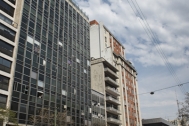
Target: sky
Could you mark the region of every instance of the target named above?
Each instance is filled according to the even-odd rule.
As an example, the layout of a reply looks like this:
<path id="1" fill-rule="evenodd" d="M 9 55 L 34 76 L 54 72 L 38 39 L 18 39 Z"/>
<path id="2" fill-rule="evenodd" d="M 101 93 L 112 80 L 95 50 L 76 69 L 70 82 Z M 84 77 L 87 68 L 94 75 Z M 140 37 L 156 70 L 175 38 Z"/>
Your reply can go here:
<path id="1" fill-rule="evenodd" d="M 152 118 L 162 118 L 171 120 L 177 117 L 178 110 L 177 107 L 176 96 L 179 102 L 183 102 L 185 97 L 184 93 L 189 91 L 189 84 L 157 92 L 153 95 L 147 94 L 140 95 L 142 93 L 150 92 L 155 90 L 164 88 L 182 83 L 189 82 L 189 13 L 189 4 L 187 0 L 118 0 L 74 0 L 84 12 L 89 16 L 89 20 L 96 20 L 103 23 L 126 48 L 126 59 L 131 61 L 137 70 L 138 74 L 138 83 L 140 103 L 141 115 L 143 119 Z M 138 12 L 134 7 L 138 7 L 139 5 Z M 147 27 L 151 27 L 151 33 Z M 140 9 L 143 13 L 138 13 Z M 147 24 L 143 24 L 146 20 Z"/>

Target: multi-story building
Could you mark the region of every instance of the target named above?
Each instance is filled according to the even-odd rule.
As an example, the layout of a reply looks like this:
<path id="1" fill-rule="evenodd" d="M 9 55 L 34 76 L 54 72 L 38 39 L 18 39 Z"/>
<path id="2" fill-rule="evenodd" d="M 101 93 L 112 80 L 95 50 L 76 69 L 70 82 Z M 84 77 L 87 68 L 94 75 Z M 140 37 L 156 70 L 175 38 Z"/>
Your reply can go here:
<path id="1" fill-rule="evenodd" d="M 117 74 L 117 69 L 103 58 L 99 58 L 95 59 L 92 58 L 91 63 L 91 78 L 92 98 L 92 124 L 95 126 L 95 125 L 100 126 L 105 126 L 106 124 L 112 126 L 119 126 L 121 123 L 120 117 L 119 117 L 121 113 L 120 110 L 120 98 L 119 100 L 120 93 L 118 89 L 119 88 L 119 84 L 117 82 L 118 77 Z"/>
<path id="2" fill-rule="evenodd" d="M 10 106 L 10 102 L 9 102 L 11 98 L 12 87 L 14 71 L 15 64 L 16 60 L 15 59 L 17 50 L 19 29 L 18 20 L 19 15 L 20 17 L 19 8 L 16 8 L 16 1 L 14 0 L 0 0 L 0 108 L 5 108 L 6 106 Z M 0 125 L 2 125 L 2 120 L 0 120 Z"/>
<path id="3" fill-rule="evenodd" d="M 118 96 L 119 101 L 120 103 L 120 107 L 118 106 L 119 110 L 121 111 L 120 115 L 116 116 L 121 120 L 121 125 L 124 126 L 141 126 L 140 110 L 139 103 L 138 91 L 137 76 L 137 72 L 133 65 L 125 58 L 125 49 L 124 47 L 116 38 L 103 24 L 104 23 L 99 23 L 95 20 L 94 20 L 90 22 L 90 39 L 91 51 L 91 55 L 94 59 L 103 58 L 108 62 L 114 66 L 118 70 L 117 74 L 118 78 L 117 80 L 118 86 L 116 89 L 120 92 L 120 96 Z M 91 75 L 93 78 L 94 74 L 94 72 L 93 74 L 91 70 Z M 91 69 L 93 69 L 93 65 L 92 64 Z"/>
<path id="4" fill-rule="evenodd" d="M 67 112 L 67 117 L 68 121 L 71 121 L 72 125 L 82 126 L 91 124 L 91 96 L 90 73 L 90 57 L 89 18 L 70 0 L 0 0 L 0 51 L 1 49 L 0 58 L 0 76 L 1 80 L 0 85 L 0 105 L 7 106 L 11 108 L 16 114 L 19 124 L 25 125 L 30 123 L 29 119 L 33 115 L 38 114 L 39 110 L 43 108 L 47 108 L 51 111 L 48 113 L 63 112 L 66 108 Z M 42 121 L 41 123 L 45 125 Z"/>

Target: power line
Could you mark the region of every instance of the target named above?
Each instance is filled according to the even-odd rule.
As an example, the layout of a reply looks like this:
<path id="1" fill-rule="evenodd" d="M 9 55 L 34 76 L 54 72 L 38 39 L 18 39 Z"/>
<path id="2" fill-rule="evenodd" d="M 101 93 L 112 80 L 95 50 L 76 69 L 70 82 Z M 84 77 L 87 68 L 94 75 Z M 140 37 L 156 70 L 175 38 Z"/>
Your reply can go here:
<path id="1" fill-rule="evenodd" d="M 170 65 L 169 63 L 168 65 L 168 61 L 167 58 L 161 49 L 158 45 L 158 41 L 159 41 L 156 36 L 152 31 L 147 21 L 146 20 L 146 19 L 138 4 L 136 0 L 135 1 L 137 5 L 137 7 L 136 7 L 134 2 L 132 1 L 134 0 L 131 0 L 134 6 L 141 18 L 142 19 L 144 19 L 143 22 L 147 30 L 151 35 L 152 37 L 151 38 L 154 45 L 160 55 L 164 60 L 165 64 L 169 70 L 171 74 L 172 74 L 176 81 L 180 80 L 176 77 L 178 76 L 175 76 L 175 72 L 174 71 Z M 137 8 L 138 6 L 139 10 Z M 157 48 L 156 46 L 157 44 Z"/>
<path id="2" fill-rule="evenodd" d="M 147 22 L 145 17 L 136 0 L 135 1 L 135 3 L 132 1 L 134 0 L 131 0 L 131 1 L 134 6 L 132 8 L 132 6 L 129 1 L 129 0 L 128 1 L 128 2 L 136 16 L 137 16 L 137 13 L 141 19 L 142 19 L 143 23 L 139 20 L 141 24 L 148 36 L 152 41 L 156 49 L 160 55 L 169 71 L 174 79 L 175 79 L 176 83 L 180 83 L 180 81 L 171 65 L 168 61 L 167 57 L 166 56 L 162 50 L 160 46 L 159 48 L 159 43 L 158 43 L 159 41 L 155 34 L 152 31 L 150 27 L 148 22 Z M 181 92 L 185 94 L 186 91 L 183 90 L 185 89 L 181 86 L 179 86 L 179 87 L 181 91 Z M 138 12 L 135 13 L 135 10 Z M 137 8 L 138 6 L 138 10 Z M 134 7 L 135 9 L 134 11 Z M 135 4 L 136 3 L 136 6 Z"/>
<path id="3" fill-rule="evenodd" d="M 155 34 L 154 35 L 154 31 L 153 33 L 152 31 L 148 22 L 147 22 L 145 17 L 136 0 L 135 1 L 137 6 L 136 8 L 135 4 L 134 4 L 133 0 L 131 0 L 135 8 L 144 21 L 143 22 L 149 32 L 152 36 L 152 40 L 154 41 L 152 41 L 155 47 L 160 55 L 164 60 L 165 64 L 175 80 L 176 81 L 178 82 L 176 83 L 180 82 L 174 71 L 172 67 L 169 63 L 167 58 L 162 50 L 158 45 L 160 43 L 158 43 L 159 41 Z M 139 12 L 137 8 L 138 7 L 139 8 Z M 157 48 L 156 46 L 157 44 Z"/>
<path id="4" fill-rule="evenodd" d="M 162 54 L 160 56 L 162 55 L 164 59 L 165 63 L 165 64 L 167 67 L 173 78 L 175 79 L 176 83 L 181 83 L 179 79 L 171 65 L 168 61 L 168 60 L 166 56 L 160 47 L 158 48 L 160 49 L 155 48 L 159 51 L 161 51 L 158 53 Z M 153 36 L 154 37 L 155 37 L 155 43 L 154 46 L 156 43 L 158 47 L 158 41 L 159 41 L 157 37 L 156 36 L 155 34 L 154 36 L 154 34 L 151 29 L 147 21 L 146 20 L 144 15 L 138 4 L 136 0 L 135 1 L 141 13 L 143 18 L 144 18 L 144 20 L 146 23 L 148 27 L 146 28 L 149 29 L 149 30 Z M 182 93 L 183 91 L 184 93 L 184 95 L 186 91 L 184 89 L 182 85 L 180 86 L 179 87 Z"/>
<path id="5" fill-rule="evenodd" d="M 150 95 L 153 91 L 153 93 L 159 91 L 171 88 L 182 85 L 189 84 L 189 82 L 185 82 L 187 83 L 183 83 L 176 85 L 172 85 L 174 86 L 167 87 L 160 89 L 159 89 L 149 92 L 139 94 L 137 95 L 149 94 L 150 92 Z"/>

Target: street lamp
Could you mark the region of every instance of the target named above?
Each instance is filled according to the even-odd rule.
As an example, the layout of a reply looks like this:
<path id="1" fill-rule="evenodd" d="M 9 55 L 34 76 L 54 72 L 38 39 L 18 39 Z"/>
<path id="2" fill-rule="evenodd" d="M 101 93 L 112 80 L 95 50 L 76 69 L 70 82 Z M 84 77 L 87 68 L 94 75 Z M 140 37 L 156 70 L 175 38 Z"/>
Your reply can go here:
<path id="1" fill-rule="evenodd" d="M 151 95 L 155 94 L 153 93 L 155 92 L 150 92 Z"/>

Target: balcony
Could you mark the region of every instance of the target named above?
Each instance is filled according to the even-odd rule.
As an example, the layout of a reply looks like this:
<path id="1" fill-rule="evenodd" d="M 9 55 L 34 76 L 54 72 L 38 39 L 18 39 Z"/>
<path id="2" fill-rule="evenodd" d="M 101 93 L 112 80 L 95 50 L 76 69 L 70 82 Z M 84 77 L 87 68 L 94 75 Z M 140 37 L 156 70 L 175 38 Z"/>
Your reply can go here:
<path id="1" fill-rule="evenodd" d="M 14 16 L 14 8 L 10 6 L 10 5 L 5 2 L 1 0 L 0 3 L 0 10 L 4 11 L 6 13 L 12 17 Z M 11 1 L 10 0 L 10 2 L 11 2 Z"/>
<path id="2" fill-rule="evenodd" d="M 105 68 L 104 70 L 106 75 L 108 75 L 116 79 L 118 79 L 118 78 L 117 74 L 110 69 L 109 68 Z"/>
<path id="3" fill-rule="evenodd" d="M 18 27 L 18 24 L 5 16 L 2 14 L 0 14 L 0 19 L 12 26 L 16 28 Z"/>
<path id="4" fill-rule="evenodd" d="M 105 77 L 105 80 L 107 83 L 117 87 L 119 87 L 119 84 L 115 81 L 109 77 Z"/>
<path id="5" fill-rule="evenodd" d="M 120 103 L 117 99 L 110 97 L 112 96 L 107 96 L 109 97 L 106 97 L 106 101 L 119 105 L 120 105 Z"/>
<path id="6" fill-rule="evenodd" d="M 120 96 L 120 92 L 119 92 L 113 88 L 112 88 L 108 86 L 107 88 L 106 86 L 106 92 L 108 92 L 108 93 L 113 95 L 116 96 Z"/>
<path id="7" fill-rule="evenodd" d="M 13 31 L 5 26 L 1 24 L 0 25 L 0 35 L 1 35 L 6 38 L 14 42 L 16 34 L 17 33 Z"/>
<path id="8" fill-rule="evenodd" d="M 107 120 L 108 123 L 119 124 L 117 125 L 121 124 L 121 121 L 119 119 L 111 118 L 113 117 L 108 117 Z"/>
<path id="9" fill-rule="evenodd" d="M 106 110 L 108 112 L 119 115 L 122 114 L 119 112 L 121 111 L 112 107 L 107 107 Z"/>
<path id="10" fill-rule="evenodd" d="M 4 71 L 5 72 L 10 73 L 11 68 L 10 70 L 10 68 L 5 66 L 1 64 L 0 65 L 0 70 Z"/>
<path id="11" fill-rule="evenodd" d="M 1 46 L 0 47 L 0 52 L 1 52 L 11 57 L 12 57 L 13 51 L 9 50 L 6 49 Z"/>
<path id="12" fill-rule="evenodd" d="M 8 60 L 1 57 L 0 58 L 0 70 L 1 70 L 5 72 L 10 73 L 11 67 L 12 62 Z"/>

